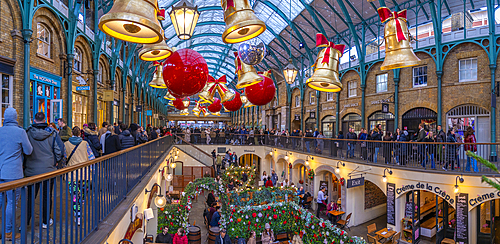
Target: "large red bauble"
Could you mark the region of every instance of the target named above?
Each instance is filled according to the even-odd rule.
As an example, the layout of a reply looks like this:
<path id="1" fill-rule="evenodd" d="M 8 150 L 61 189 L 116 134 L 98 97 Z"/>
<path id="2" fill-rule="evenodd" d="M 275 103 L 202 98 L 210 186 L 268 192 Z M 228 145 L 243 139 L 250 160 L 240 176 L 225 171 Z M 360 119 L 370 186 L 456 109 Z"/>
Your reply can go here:
<path id="1" fill-rule="evenodd" d="M 175 108 L 179 110 L 181 110 L 185 109 L 184 102 L 183 104 L 183 100 L 182 98 L 178 98 L 176 99 L 172 102 L 172 103 Z"/>
<path id="2" fill-rule="evenodd" d="M 232 100 L 228 101 L 223 104 L 226 109 L 232 112 L 234 112 L 241 108 L 242 104 L 241 98 L 240 97 L 240 93 L 236 91 L 235 94 L 234 98 Z"/>
<path id="3" fill-rule="evenodd" d="M 219 99 L 218 98 L 214 98 L 214 102 L 210 105 L 208 106 L 208 110 L 213 113 L 220 112 L 221 108 L 222 110 L 222 105 Z"/>
<path id="4" fill-rule="evenodd" d="M 189 49 L 182 49 L 173 53 L 164 63 L 163 74 L 163 78 L 172 95 L 181 97 L 190 96 L 199 93 L 204 87 L 207 81 L 209 72 L 207 64 L 203 57 L 196 51 Z"/>
<path id="5" fill-rule="evenodd" d="M 276 89 L 274 83 L 272 79 L 266 76 L 260 75 L 263 79 L 263 81 L 245 88 L 245 93 L 249 101 L 253 104 L 257 106 L 262 106 L 267 104 L 272 101 L 273 97 L 274 99 Z"/>

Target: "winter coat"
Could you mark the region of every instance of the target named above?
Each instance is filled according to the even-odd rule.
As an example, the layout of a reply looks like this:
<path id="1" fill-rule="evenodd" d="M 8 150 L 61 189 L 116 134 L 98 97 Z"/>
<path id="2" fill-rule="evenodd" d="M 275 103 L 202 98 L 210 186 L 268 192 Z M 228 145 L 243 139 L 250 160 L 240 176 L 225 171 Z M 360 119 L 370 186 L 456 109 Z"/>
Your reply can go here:
<path id="1" fill-rule="evenodd" d="M 119 136 L 121 147 L 121 149 L 126 149 L 134 146 L 135 145 L 135 141 L 133 136 L 131 135 L 130 131 L 126 130 L 119 135 Z"/>
<path id="2" fill-rule="evenodd" d="M 23 167 L 22 153 L 28 155 L 32 153 L 33 149 L 25 130 L 18 125 L 17 118 L 17 111 L 13 108 L 6 108 L 4 115 L 4 120 L 3 125 L 0 129 L 0 179 L 18 179 L 23 178 Z"/>
<path id="3" fill-rule="evenodd" d="M 60 147 L 57 143 L 55 139 L 57 139 L 57 133 L 53 128 L 48 127 L 47 123 L 37 123 L 39 124 L 34 124 L 28 128 L 27 132 L 28 138 L 30 142 L 33 147 L 33 151 L 30 155 L 26 156 L 25 171 L 24 170 L 25 176 L 32 176 L 40 174 L 47 173 L 53 171 L 57 169 L 55 165 L 56 161 L 60 161 L 64 154 Z"/>
<path id="4" fill-rule="evenodd" d="M 446 135 L 444 131 L 442 130 L 441 129 L 438 133 L 437 131 L 436 142 L 445 142 L 446 140 Z"/>
<path id="5" fill-rule="evenodd" d="M 457 151 L 459 147 L 460 146 L 456 144 L 457 142 L 457 141 L 454 134 L 449 133 L 446 141 L 448 143 L 455 143 L 453 144 L 447 144 L 445 148 L 446 152 L 446 157 L 447 161 L 451 161 L 456 159 Z"/>
<path id="6" fill-rule="evenodd" d="M 418 132 L 417 141 L 418 142 L 422 142 L 426 136 L 426 133 L 424 129 L 422 129 Z"/>
<path id="7" fill-rule="evenodd" d="M 382 139 L 382 134 L 379 132 L 374 132 L 371 136 L 371 140 L 377 141 L 381 141 Z M 376 142 L 372 144 L 372 147 L 377 148 L 381 147 L 380 143 L 378 142 Z"/>
<path id="8" fill-rule="evenodd" d="M 72 132 L 71 128 L 68 128 L 70 127 L 66 125 L 65 127 L 64 125 L 64 127 L 60 129 L 59 134 L 60 137 L 63 142 L 64 142 L 68 141 L 71 136 L 72 138 Z"/>
<path id="9" fill-rule="evenodd" d="M 271 178 L 271 179 L 273 186 L 275 186 L 277 181 L 278 181 L 278 177 L 276 173 L 272 173 Z"/>
<path id="10" fill-rule="evenodd" d="M 215 240 L 215 244 L 230 244 L 232 243 L 230 238 L 229 235 L 226 234 L 223 239 L 220 234 L 219 235 L 214 238 L 216 238 Z"/>
<path id="11" fill-rule="evenodd" d="M 176 233 L 173 239 L 173 244 L 188 244 L 188 239 L 186 235 L 180 236 Z"/>
<path id="12" fill-rule="evenodd" d="M 148 140 L 147 136 L 143 133 L 145 132 L 140 132 L 142 133 L 138 133 L 137 132 L 136 137 L 135 139 L 137 144 L 141 144 L 147 142 Z"/>
<path id="13" fill-rule="evenodd" d="M 476 152 L 477 151 L 477 147 L 476 145 L 466 144 L 464 145 L 464 149 L 465 151 L 469 151 Z M 467 138 L 464 139 L 464 143 L 476 143 L 476 139 L 474 134 L 472 134 L 467 137 Z"/>
<path id="14" fill-rule="evenodd" d="M 102 154 L 105 155 L 110 154 L 122 150 L 121 145 L 119 137 L 120 136 L 108 134 L 105 134 L 105 152 Z"/>
<path id="15" fill-rule="evenodd" d="M 69 157 L 76 146 L 78 145 L 77 149 L 75 151 L 67 163 L 67 166 L 71 166 L 86 162 L 87 161 L 94 159 L 95 157 L 92 150 L 87 141 L 84 141 L 81 137 L 77 137 L 73 136 L 66 143 L 65 141 L 66 154 Z"/>
<path id="16" fill-rule="evenodd" d="M 172 244 L 173 240 L 172 236 L 170 236 L 172 235 L 167 233 L 165 236 L 163 233 L 159 233 L 161 234 L 158 234 L 155 240 L 156 243 L 165 243 Z"/>
<path id="17" fill-rule="evenodd" d="M 269 244 L 273 242 L 275 237 L 274 238 L 274 234 L 272 230 L 268 231 L 270 232 L 269 235 L 267 234 L 265 230 L 264 230 L 261 237 L 262 244 Z"/>
<path id="18" fill-rule="evenodd" d="M 102 146 L 100 142 L 98 137 L 98 133 L 95 131 L 90 130 L 89 128 L 85 128 L 84 131 L 84 140 L 87 142 L 91 149 L 94 156 L 97 157 L 99 156 L 99 152 L 102 148 Z"/>
<path id="19" fill-rule="evenodd" d="M 427 144 L 425 145 L 426 151 L 426 153 L 433 154 L 435 153 L 436 148 L 436 144 Z M 434 142 L 434 139 L 429 137 L 425 137 L 423 141 L 424 142 Z"/>
<path id="20" fill-rule="evenodd" d="M 210 226 L 213 227 L 219 227 L 219 222 L 221 217 L 220 213 L 216 211 L 213 215 L 210 221 Z"/>

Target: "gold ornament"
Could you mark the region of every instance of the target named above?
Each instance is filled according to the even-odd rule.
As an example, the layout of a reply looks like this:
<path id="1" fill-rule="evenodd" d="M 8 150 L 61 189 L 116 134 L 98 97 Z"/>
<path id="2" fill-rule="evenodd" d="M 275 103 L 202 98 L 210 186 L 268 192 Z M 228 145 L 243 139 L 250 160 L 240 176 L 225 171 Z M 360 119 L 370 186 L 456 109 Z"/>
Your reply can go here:
<path id="1" fill-rule="evenodd" d="M 245 41 L 256 37 L 262 33 L 266 30 L 266 26 L 264 22 L 257 18 L 251 6 L 247 0 L 222 0 L 221 4 L 224 11 L 224 20 L 226 24 L 226 28 L 222 35 L 222 38 L 225 43 L 237 43 Z"/>
<path id="2" fill-rule="evenodd" d="M 156 61 L 165 59 L 169 57 L 173 52 L 171 48 L 164 42 L 157 44 L 144 44 L 143 48 L 139 51 L 139 57 L 141 60 L 148 61 Z"/>
<path id="3" fill-rule="evenodd" d="M 235 62 L 236 72 L 238 76 L 238 81 L 235 88 L 240 89 L 249 86 L 253 85 L 262 81 L 264 79 L 258 75 L 254 67 L 250 65 L 248 65 L 242 62 L 239 57 L 238 52 L 234 52 L 235 58 Z"/>
<path id="4" fill-rule="evenodd" d="M 153 78 L 149 83 L 149 86 L 154 87 L 152 88 L 166 89 L 167 87 L 164 81 L 162 73 L 162 64 L 155 61 L 154 66 L 156 66 L 156 69 L 155 74 Z"/>
<path id="5" fill-rule="evenodd" d="M 342 90 L 342 84 L 340 80 L 338 71 L 339 65 L 339 60 L 343 53 L 345 45 L 337 45 L 332 42 L 329 42 L 323 34 L 319 33 L 316 36 L 316 43 L 317 47 L 326 47 L 318 53 L 318 56 L 315 65 L 315 69 L 314 74 L 305 82 L 309 87 L 316 90 L 326 92 L 338 92 Z"/>

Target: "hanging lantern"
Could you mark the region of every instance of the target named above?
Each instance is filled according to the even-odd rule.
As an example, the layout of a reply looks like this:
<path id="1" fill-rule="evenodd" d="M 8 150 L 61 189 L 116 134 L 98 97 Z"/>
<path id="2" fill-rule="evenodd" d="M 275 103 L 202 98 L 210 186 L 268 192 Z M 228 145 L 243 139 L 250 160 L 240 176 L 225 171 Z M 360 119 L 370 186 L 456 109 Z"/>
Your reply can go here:
<path id="1" fill-rule="evenodd" d="M 276 89 L 275 85 L 273 81 L 269 76 L 271 71 L 267 71 L 259 75 L 263 78 L 263 81 L 258 83 L 251 86 L 246 87 L 245 90 L 246 98 L 254 105 L 258 106 L 262 106 L 268 104 L 275 97 Z"/>
<path id="2" fill-rule="evenodd" d="M 235 94 L 234 98 L 231 100 L 223 103 L 225 109 L 226 109 L 229 111 L 234 112 L 241 108 L 242 104 L 242 99 L 241 101 L 240 93 L 238 92 L 234 92 Z"/>
<path id="3" fill-rule="evenodd" d="M 409 39 L 410 34 L 407 25 L 407 18 L 406 20 L 407 11 L 403 10 L 399 12 L 392 12 L 388 7 L 382 7 L 378 9 L 378 12 L 382 23 L 385 23 L 384 31 L 385 49 L 385 53 L 386 53 L 384 61 L 381 66 L 381 70 L 390 70 L 400 68 L 415 66 L 420 64 L 420 60 L 414 53 L 411 45 Z"/>
<path id="4" fill-rule="evenodd" d="M 148 61 L 156 61 L 165 59 L 172 55 L 173 50 L 164 42 L 161 43 L 157 44 L 144 44 L 143 48 L 139 51 L 139 57 L 141 60 Z"/>
<path id="5" fill-rule="evenodd" d="M 292 59 L 290 57 L 289 62 L 289 64 L 285 67 L 283 71 L 285 80 L 288 84 L 293 84 L 296 78 L 298 71 L 298 70 L 293 63 Z"/>
<path id="6" fill-rule="evenodd" d="M 222 38 L 225 43 L 237 43 L 245 41 L 256 37 L 262 33 L 266 30 L 266 26 L 264 22 L 258 19 L 251 7 L 248 0 L 222 0 L 222 8 L 224 11 L 224 20 L 226 24 L 226 28 L 222 35 Z"/>
<path id="7" fill-rule="evenodd" d="M 236 72 L 238 76 L 238 81 L 235 88 L 239 89 L 255 84 L 262 81 L 264 79 L 258 75 L 254 67 L 241 62 L 238 52 L 234 52 L 235 58 L 235 62 Z"/>
<path id="8" fill-rule="evenodd" d="M 125 41 L 130 42 L 147 44 L 148 43 L 160 43 L 163 39 L 163 30 L 158 20 L 158 15 L 162 13 L 159 11 L 157 0 L 115 0 L 110 11 L 102 16 L 99 21 L 99 29 L 106 34 L 112 37 Z"/>
<path id="9" fill-rule="evenodd" d="M 318 56 L 315 65 L 315 69 L 314 74 L 305 82 L 309 87 L 316 90 L 326 92 L 337 92 L 341 91 L 343 87 L 339 77 L 338 71 L 340 58 L 344 52 L 345 46 L 340 44 L 337 45 L 332 42 L 329 42 L 325 36 L 321 33 L 317 33 L 316 38 L 316 47 L 326 47 L 318 53 Z"/>
<path id="10" fill-rule="evenodd" d="M 208 67 L 204 58 L 196 51 L 189 49 L 182 49 L 173 53 L 164 63 L 163 78 L 169 90 L 173 96 L 190 96 L 199 93 L 204 87 L 208 79 Z"/>
<path id="11" fill-rule="evenodd" d="M 156 65 L 155 75 L 154 75 L 152 80 L 149 82 L 149 86 L 153 87 L 154 88 L 164 89 L 167 88 L 163 78 L 162 71 L 161 63 L 159 63 L 155 61 L 154 64 L 155 67 Z"/>
<path id="12" fill-rule="evenodd" d="M 169 100 L 174 100 L 177 98 L 173 96 L 170 92 L 171 91 L 167 91 L 166 96 L 165 94 L 164 99 Z"/>
<path id="13" fill-rule="evenodd" d="M 213 103 L 212 104 L 208 106 L 208 109 L 213 115 L 220 116 L 220 110 L 222 109 L 222 105 L 219 99 L 217 98 L 215 98 Z"/>
<path id="14" fill-rule="evenodd" d="M 189 1 L 183 0 L 172 8 L 171 12 L 169 13 L 171 20 L 176 32 L 179 39 L 184 40 L 190 39 L 192 36 L 199 17 L 201 13 L 197 10 L 197 6 L 193 6 Z"/>

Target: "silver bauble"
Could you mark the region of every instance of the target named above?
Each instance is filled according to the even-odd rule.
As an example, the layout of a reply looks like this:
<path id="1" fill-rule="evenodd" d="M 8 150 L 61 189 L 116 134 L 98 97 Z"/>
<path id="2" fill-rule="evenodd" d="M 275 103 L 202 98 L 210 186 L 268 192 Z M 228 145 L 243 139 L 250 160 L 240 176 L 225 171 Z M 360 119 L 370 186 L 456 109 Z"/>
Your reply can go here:
<path id="1" fill-rule="evenodd" d="M 247 41 L 241 43 L 238 48 L 238 53 L 240 58 L 242 62 L 248 65 L 255 65 L 259 63 L 263 60 L 266 55 L 266 48 L 265 44 L 261 40 L 257 38 L 254 38 Z"/>

